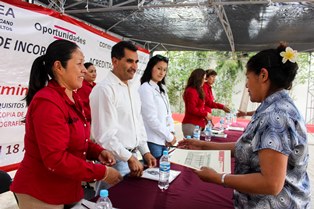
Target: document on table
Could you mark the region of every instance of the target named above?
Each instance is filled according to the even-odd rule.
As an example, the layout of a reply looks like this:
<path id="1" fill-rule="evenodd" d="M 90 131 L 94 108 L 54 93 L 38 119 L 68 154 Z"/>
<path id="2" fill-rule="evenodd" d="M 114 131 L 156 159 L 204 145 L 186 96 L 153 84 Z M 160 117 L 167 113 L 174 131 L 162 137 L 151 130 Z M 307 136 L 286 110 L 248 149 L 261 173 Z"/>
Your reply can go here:
<path id="1" fill-rule="evenodd" d="M 222 138 L 227 138 L 227 134 L 223 133 L 222 134 L 218 134 L 212 133 L 212 136 Z"/>
<path id="2" fill-rule="evenodd" d="M 143 171 L 143 175 L 140 177 L 145 178 L 157 181 L 159 180 L 159 168 L 149 168 Z M 169 184 L 170 183 L 181 173 L 181 171 L 171 170 L 170 170 Z"/>
<path id="3" fill-rule="evenodd" d="M 94 209 L 95 207 L 95 203 L 87 200 L 86 199 L 82 199 L 81 201 L 74 205 L 71 209 Z M 117 209 L 119 208 L 114 208 L 114 207 L 111 209 Z"/>
<path id="4" fill-rule="evenodd" d="M 219 128 L 213 128 L 212 130 L 212 134 L 223 134 L 224 132 L 225 131 Z"/>
<path id="5" fill-rule="evenodd" d="M 238 127 L 230 126 L 226 129 L 232 131 L 242 131 L 243 132 L 244 131 L 244 127 Z"/>
<path id="6" fill-rule="evenodd" d="M 210 167 L 216 170 L 217 172 L 222 173 L 231 173 L 231 154 L 230 150 L 193 150 L 179 149 L 175 149 L 171 154 L 170 158 L 170 162 L 178 164 L 195 169 L 199 169 L 204 166 L 206 167 Z"/>
<path id="7" fill-rule="evenodd" d="M 227 134 L 224 133 L 224 130 L 220 129 L 221 128 L 214 127 L 212 130 L 211 134 L 213 135 L 211 136 L 223 138 L 227 138 Z"/>

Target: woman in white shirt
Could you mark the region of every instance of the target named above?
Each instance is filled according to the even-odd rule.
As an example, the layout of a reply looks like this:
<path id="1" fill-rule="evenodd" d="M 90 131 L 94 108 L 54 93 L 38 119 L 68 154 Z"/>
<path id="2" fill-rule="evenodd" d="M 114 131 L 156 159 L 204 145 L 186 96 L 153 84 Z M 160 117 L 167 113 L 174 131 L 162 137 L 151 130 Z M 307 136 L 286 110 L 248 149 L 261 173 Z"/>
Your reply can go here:
<path id="1" fill-rule="evenodd" d="M 168 146 L 173 146 L 176 142 L 176 138 L 174 134 L 174 125 L 170 108 L 169 99 L 166 91 L 165 84 L 165 79 L 168 67 L 168 58 L 160 55 L 156 55 L 151 58 L 148 63 L 141 79 L 141 85 L 139 89 L 142 104 L 141 111 L 144 122 L 145 127 L 147 134 L 148 142 L 148 146 L 152 155 L 156 158 L 160 158 L 164 150 L 166 150 Z"/>

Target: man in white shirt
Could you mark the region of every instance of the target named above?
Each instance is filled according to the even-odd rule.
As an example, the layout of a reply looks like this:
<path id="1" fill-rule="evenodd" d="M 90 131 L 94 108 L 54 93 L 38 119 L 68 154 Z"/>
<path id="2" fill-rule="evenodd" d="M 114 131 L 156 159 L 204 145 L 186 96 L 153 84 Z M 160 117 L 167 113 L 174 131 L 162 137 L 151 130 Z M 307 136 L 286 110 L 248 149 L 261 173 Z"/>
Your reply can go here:
<path id="1" fill-rule="evenodd" d="M 149 167 L 156 167 L 156 160 L 149 151 L 147 143 L 147 137 L 141 113 L 141 104 L 137 86 L 139 86 L 130 81 L 134 76 L 138 67 L 138 59 L 137 48 L 132 43 L 125 41 L 121 41 L 112 47 L 111 55 L 113 70 L 109 72 L 105 79 L 96 85 L 93 89 L 90 95 L 90 100 L 92 124 L 92 133 L 97 143 L 101 144 L 105 148 L 112 151 L 117 161 L 115 167 L 123 176 L 129 173 L 132 176 L 141 176 L 143 172 L 143 166 L 136 156 L 136 150 L 139 150 Z M 108 188 L 109 185 L 97 184 L 96 193 L 97 195 L 102 188 Z"/>

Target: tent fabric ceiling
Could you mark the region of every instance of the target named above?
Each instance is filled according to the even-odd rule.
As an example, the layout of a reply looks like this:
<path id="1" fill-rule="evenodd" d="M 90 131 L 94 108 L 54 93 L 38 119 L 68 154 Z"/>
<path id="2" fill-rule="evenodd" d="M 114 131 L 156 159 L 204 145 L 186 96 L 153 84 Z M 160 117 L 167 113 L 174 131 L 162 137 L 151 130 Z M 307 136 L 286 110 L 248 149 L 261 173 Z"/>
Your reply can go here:
<path id="1" fill-rule="evenodd" d="M 83 0 L 37 0 L 36 2 L 74 17 L 80 19 L 105 31 L 114 33 L 125 39 L 135 41 L 150 50 L 167 50 L 171 51 L 186 50 L 242 51 L 247 52 L 276 47 L 280 41 L 285 41 L 296 50 L 309 52 L 314 51 L 314 0 L 308 1 L 295 1 L 283 0 L 269 1 L 260 0 L 228 1 L 188 0 L 190 1 L 170 0 Z"/>

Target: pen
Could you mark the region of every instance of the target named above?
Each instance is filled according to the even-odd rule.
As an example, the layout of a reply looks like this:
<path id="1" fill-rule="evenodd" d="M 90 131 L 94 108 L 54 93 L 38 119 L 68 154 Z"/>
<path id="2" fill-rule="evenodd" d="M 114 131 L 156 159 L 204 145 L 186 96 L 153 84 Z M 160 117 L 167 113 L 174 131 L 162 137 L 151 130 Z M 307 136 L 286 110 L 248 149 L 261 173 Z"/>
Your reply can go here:
<path id="1" fill-rule="evenodd" d="M 169 150 L 169 154 L 173 152 L 177 147 L 178 146 L 171 146 Z"/>
<path id="2" fill-rule="evenodd" d="M 82 206 L 88 209 L 91 209 L 83 203 L 81 203 Z"/>

